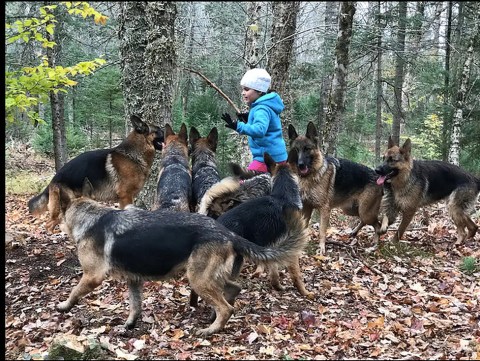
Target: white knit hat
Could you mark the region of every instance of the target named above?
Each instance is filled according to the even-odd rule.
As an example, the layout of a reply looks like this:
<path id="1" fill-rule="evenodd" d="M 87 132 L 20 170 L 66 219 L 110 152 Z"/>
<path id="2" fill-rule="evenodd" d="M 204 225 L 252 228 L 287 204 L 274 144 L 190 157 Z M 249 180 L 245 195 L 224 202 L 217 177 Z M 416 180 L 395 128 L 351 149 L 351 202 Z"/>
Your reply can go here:
<path id="1" fill-rule="evenodd" d="M 240 82 L 241 86 L 256 90 L 265 93 L 267 92 L 270 86 L 271 81 L 271 77 L 265 69 L 255 68 L 256 69 L 251 69 L 246 72 L 242 78 Z"/>

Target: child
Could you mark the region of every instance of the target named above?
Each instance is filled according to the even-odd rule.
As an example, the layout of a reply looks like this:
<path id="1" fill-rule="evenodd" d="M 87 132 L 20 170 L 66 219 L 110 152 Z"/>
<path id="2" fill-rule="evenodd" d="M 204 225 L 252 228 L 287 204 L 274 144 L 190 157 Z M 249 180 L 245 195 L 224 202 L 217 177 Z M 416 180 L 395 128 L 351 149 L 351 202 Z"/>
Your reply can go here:
<path id="1" fill-rule="evenodd" d="M 279 115 L 284 109 L 283 101 L 277 93 L 272 91 L 268 92 L 271 82 L 271 78 L 267 71 L 263 69 L 256 68 L 248 70 L 244 75 L 240 83 L 242 87 L 242 96 L 251 109 L 248 113 L 236 114 L 241 121 L 234 121 L 228 113 L 224 113 L 221 118 L 226 122 L 225 126 L 248 136 L 248 143 L 253 156 L 253 160 L 247 169 L 267 173 L 267 168 L 263 158 L 264 152 L 268 152 L 277 163 L 283 162 L 287 160 L 287 156 L 286 145 L 283 137 L 281 121 Z"/>

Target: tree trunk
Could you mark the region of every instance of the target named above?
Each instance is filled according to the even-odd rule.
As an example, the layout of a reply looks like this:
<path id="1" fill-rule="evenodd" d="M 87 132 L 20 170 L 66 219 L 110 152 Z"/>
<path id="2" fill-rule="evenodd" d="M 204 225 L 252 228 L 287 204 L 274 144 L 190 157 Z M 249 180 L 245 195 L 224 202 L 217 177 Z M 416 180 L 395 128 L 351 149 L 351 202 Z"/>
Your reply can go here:
<path id="1" fill-rule="evenodd" d="M 262 4 L 261 2 L 248 2 L 247 14 L 248 20 L 246 31 L 245 46 L 245 57 L 244 57 L 246 68 L 247 70 L 258 67 L 259 61 L 259 40 L 261 32 L 260 31 L 260 12 Z"/>
<path id="2" fill-rule="evenodd" d="M 451 144 L 448 157 L 448 161 L 453 164 L 459 165 L 459 155 L 461 132 L 461 128 L 463 120 L 463 111 L 470 75 L 470 69 L 472 64 L 474 53 L 474 47 L 480 39 L 480 25 L 479 27 L 480 20 L 477 16 L 473 32 L 471 37 L 469 43 L 461 77 L 460 86 L 457 93 L 452 127 L 451 140 Z M 476 15 L 480 9 L 477 3 L 475 7 L 477 10 Z"/>
<path id="3" fill-rule="evenodd" d="M 405 58 L 404 59 L 405 45 L 406 19 L 407 9 L 407 2 L 399 2 L 398 8 L 399 12 L 398 17 L 397 42 L 396 53 L 394 88 L 394 106 L 392 130 L 392 139 L 396 144 L 400 144 L 400 130 L 401 124 L 405 122 L 402 103 L 402 98 L 404 78 Z"/>
<path id="4" fill-rule="evenodd" d="M 64 94 L 60 92 L 51 91 L 49 95 L 50 100 L 52 120 L 53 140 L 55 164 L 56 172 L 68 161 L 68 151 L 65 125 L 64 100 Z M 61 34 L 62 32 L 63 18 L 59 12 L 55 11 L 55 16 L 56 20 L 54 34 L 46 33 L 46 39 L 53 41 L 57 44 L 52 48 L 47 48 L 47 56 L 48 66 L 51 68 L 55 68 L 57 61 L 60 57 L 62 46 Z M 45 5 L 49 5 L 52 3 L 46 2 Z"/>
<path id="5" fill-rule="evenodd" d="M 329 99 L 325 122 L 325 125 L 322 130 L 322 137 L 324 141 L 322 145 L 323 151 L 330 156 L 335 156 L 336 152 L 336 145 L 339 129 L 339 125 L 341 121 L 345 107 L 345 99 L 347 83 L 347 73 L 349 58 L 349 49 L 352 33 L 353 21 L 353 17 L 355 13 L 355 2 L 341 2 L 339 15 L 338 28 L 339 29 L 335 51 L 336 59 L 334 77 L 332 87 L 332 93 Z"/>
<path id="6" fill-rule="evenodd" d="M 267 67 L 272 78 L 271 88 L 277 92 L 282 98 L 285 105 L 285 109 L 281 116 L 284 136 L 287 137 L 287 129 L 288 125 L 292 120 L 292 113 L 289 90 L 287 86 L 290 65 L 292 61 L 293 48 L 295 37 L 297 16 L 300 6 L 300 1 L 292 1 L 290 2 L 272 2 L 273 14 L 271 40 L 272 48 L 269 55 Z"/>
<path id="7" fill-rule="evenodd" d="M 147 44 L 144 55 L 145 61 L 145 74 L 143 86 L 144 92 L 143 120 L 148 123 L 163 126 L 168 123 L 173 127 L 172 117 L 173 99 L 176 69 L 176 56 L 174 26 L 177 10 L 175 2 L 147 2 L 146 6 L 147 34 Z M 157 151 L 150 174 L 143 188 L 137 197 L 135 204 L 143 208 L 152 209 L 156 195 L 156 191 L 161 155 Z"/>
<path id="8" fill-rule="evenodd" d="M 120 63 L 122 74 L 122 86 L 124 102 L 124 112 L 126 125 L 125 130 L 125 136 L 130 128 L 130 115 L 135 114 L 141 117 L 143 117 L 145 64 L 144 54 L 147 43 L 147 38 L 146 36 L 148 27 L 145 12 L 146 2 L 142 1 L 126 2 L 122 2 L 119 20 L 120 59 Z"/>
<path id="9" fill-rule="evenodd" d="M 381 7 L 380 2 L 377 2 L 377 8 L 376 12 L 377 18 L 377 58 L 376 81 L 376 125 L 375 148 L 375 164 L 378 164 L 380 162 L 381 154 L 382 128 L 382 121 L 381 117 L 382 113 L 382 100 L 383 96 L 382 77 L 382 58 L 383 54 L 382 49 L 383 32 L 383 28 L 381 18 Z"/>
<path id="10" fill-rule="evenodd" d="M 453 5 L 452 1 L 448 1 L 447 16 L 447 26 L 445 44 L 446 48 L 445 53 L 445 65 L 444 88 L 444 112 L 442 128 L 442 160 L 447 162 L 448 138 L 448 130 L 450 125 L 448 114 L 449 114 L 448 107 L 449 109 L 450 95 L 449 87 L 450 81 L 450 65 L 451 43 L 452 16 L 452 11 Z"/>

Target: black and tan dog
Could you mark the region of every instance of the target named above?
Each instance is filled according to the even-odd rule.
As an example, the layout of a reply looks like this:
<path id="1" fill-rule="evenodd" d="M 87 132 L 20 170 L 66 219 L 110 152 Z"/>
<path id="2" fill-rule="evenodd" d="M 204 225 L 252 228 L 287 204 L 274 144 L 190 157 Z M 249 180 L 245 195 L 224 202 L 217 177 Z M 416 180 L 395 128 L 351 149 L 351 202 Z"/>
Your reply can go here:
<path id="1" fill-rule="evenodd" d="M 162 150 L 162 144 L 164 140 L 164 133 L 159 127 L 150 125 L 142 121 L 138 116 L 132 115 L 131 120 L 133 131 L 120 144 L 113 148 L 89 151 L 81 154 L 67 162 L 55 175 L 43 192 L 29 200 L 28 205 L 30 212 L 37 215 L 49 210 L 50 218 L 46 225 L 47 230 L 51 232 L 58 223 L 56 210 L 59 208 L 49 196 L 52 185 L 61 185 L 70 189 L 75 195 L 80 195 L 84 179 L 88 178 L 95 189 L 91 196 L 100 201 L 106 201 L 119 202 L 119 207 L 123 209 L 127 205 L 132 203 L 135 197 L 143 187 L 151 168 L 156 150 Z"/>
<path id="2" fill-rule="evenodd" d="M 400 211 L 402 215 L 402 219 L 398 229 L 393 238 L 394 242 L 401 239 L 416 211 L 423 206 L 446 199 L 448 211 L 457 229 L 457 242 L 461 242 L 466 239 L 474 237 L 479 228 L 468 215 L 472 211 L 480 191 L 480 180 L 459 167 L 446 162 L 431 160 L 414 160 L 411 154 L 411 140 L 407 139 L 401 147 L 389 137 L 387 150 L 383 157 L 384 163 L 375 169 L 379 176 L 377 181 L 378 185 L 384 185 L 384 198 L 382 199 L 381 214 L 385 215 L 382 222 L 382 231 L 386 231 L 388 224 L 393 223 Z"/>
<path id="3" fill-rule="evenodd" d="M 199 330 L 197 334 L 205 336 L 220 331 L 234 312 L 234 302 L 241 289 L 231 276 L 237 274 L 244 257 L 256 262 L 289 264 L 304 248 L 305 237 L 289 237 L 289 232 L 270 248 L 264 248 L 248 241 L 232 232 L 211 218 L 197 213 L 179 212 L 163 209 L 148 211 L 131 205 L 122 210 L 112 209 L 89 198 L 91 187 L 87 179 L 82 190 L 87 197 L 74 198 L 70 191 L 56 185 L 52 187 L 50 196 L 55 198 L 61 222 L 61 229 L 67 233 L 77 245 L 78 255 L 83 272 L 81 280 L 72 290 L 67 300 L 58 304 L 57 309 L 61 311 L 68 311 L 84 296 L 100 285 L 107 275 L 128 281 L 130 311 L 125 326 L 132 329 L 141 315 L 143 282 L 147 280 L 166 280 L 185 270 L 192 289 L 214 309 L 216 317 L 213 323 L 207 328 Z"/>
<path id="4" fill-rule="evenodd" d="M 198 213 L 206 215 L 215 219 L 227 211 L 249 200 L 268 195 L 272 192 L 272 176 L 268 173 L 262 173 L 258 174 L 253 172 L 244 172 L 238 165 L 230 164 L 233 175 L 224 178 L 207 190 L 205 194 L 202 198 L 198 209 Z"/>
<path id="5" fill-rule="evenodd" d="M 186 125 L 182 123 L 180 130 L 176 135 L 169 124 L 165 124 L 165 146 L 162 152 L 162 156 L 157 186 L 157 193 L 155 207 L 157 209 L 166 209 L 189 212 L 190 210 L 192 195 L 192 179 L 188 151 L 188 142 Z"/>
<path id="6" fill-rule="evenodd" d="M 218 132 L 216 127 L 212 128 L 206 137 L 201 137 L 199 132 L 193 125 L 190 130 L 189 137 L 192 165 L 192 210 L 197 211 L 202 198 L 207 191 L 209 189 L 215 184 L 219 182 L 220 178 L 216 162 L 216 152 L 218 140 Z"/>
<path id="7" fill-rule="evenodd" d="M 303 205 L 303 211 L 308 224 L 314 209 L 319 210 L 320 220 L 320 230 L 319 234 L 320 244 L 320 253 L 325 254 L 326 231 L 328 227 L 331 209 L 336 208 L 342 209 L 347 215 L 360 217 L 360 223 L 352 232 L 352 237 L 366 224 L 373 226 L 375 230 L 374 243 L 378 244 L 380 232 L 380 224 L 378 217 L 383 188 L 376 184 L 376 174 L 374 170 L 366 166 L 345 159 L 325 157 L 319 148 L 316 128 L 313 123 L 309 121 L 305 136 L 299 136 L 291 123 L 288 129 L 291 149 L 296 149 L 298 153 L 298 173 L 300 180 L 300 189 Z"/>
<path id="8" fill-rule="evenodd" d="M 270 194 L 265 196 L 248 200 L 222 214 L 217 221 L 239 235 L 254 243 L 264 247 L 274 245 L 280 240 L 288 239 L 295 243 L 300 242 L 306 244 L 308 240 L 308 234 L 302 212 L 302 201 L 300 196 L 299 181 L 296 170 L 298 158 L 297 149 L 292 149 L 289 153 L 287 163 L 276 164 L 269 154 L 265 152 L 264 157 L 267 168 L 272 177 L 272 189 Z M 306 290 L 299 264 L 299 256 L 291 259 L 288 269 L 293 282 L 296 287 L 302 295 L 313 298 L 313 293 Z M 283 289 L 279 281 L 278 266 L 272 263 L 269 267 L 271 285 L 278 290 Z"/>

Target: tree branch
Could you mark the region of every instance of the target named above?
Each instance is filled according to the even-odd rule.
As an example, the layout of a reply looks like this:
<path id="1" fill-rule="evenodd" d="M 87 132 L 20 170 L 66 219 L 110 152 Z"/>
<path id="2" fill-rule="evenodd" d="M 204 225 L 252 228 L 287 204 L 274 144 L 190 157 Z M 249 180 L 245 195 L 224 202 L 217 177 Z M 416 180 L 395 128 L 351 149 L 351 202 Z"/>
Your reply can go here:
<path id="1" fill-rule="evenodd" d="M 206 83 L 217 91 L 234 109 L 237 113 L 241 113 L 240 109 L 238 108 L 228 96 L 211 81 L 206 77 L 198 71 L 188 68 L 183 67 L 183 69 L 196 74 L 200 76 Z"/>

